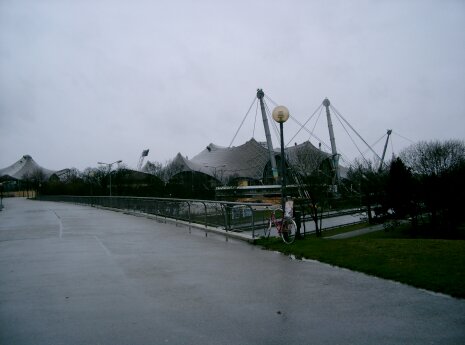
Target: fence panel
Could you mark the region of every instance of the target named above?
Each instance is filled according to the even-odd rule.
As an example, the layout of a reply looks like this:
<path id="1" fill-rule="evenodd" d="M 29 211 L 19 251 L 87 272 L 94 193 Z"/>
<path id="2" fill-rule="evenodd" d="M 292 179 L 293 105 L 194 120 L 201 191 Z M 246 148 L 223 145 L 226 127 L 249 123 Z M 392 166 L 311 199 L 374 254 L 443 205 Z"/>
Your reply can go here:
<path id="1" fill-rule="evenodd" d="M 79 204 L 117 209 L 154 215 L 161 218 L 169 218 L 178 221 L 182 221 L 199 224 L 208 227 L 221 227 L 226 230 L 239 232 L 246 231 L 251 231 L 255 238 L 255 230 L 263 228 L 264 220 L 264 214 L 263 209 L 272 205 L 271 204 L 259 203 L 241 203 L 220 201 L 187 199 L 133 197 L 81 196 L 54 196 L 40 195 L 37 200 L 51 201 L 70 202 Z"/>

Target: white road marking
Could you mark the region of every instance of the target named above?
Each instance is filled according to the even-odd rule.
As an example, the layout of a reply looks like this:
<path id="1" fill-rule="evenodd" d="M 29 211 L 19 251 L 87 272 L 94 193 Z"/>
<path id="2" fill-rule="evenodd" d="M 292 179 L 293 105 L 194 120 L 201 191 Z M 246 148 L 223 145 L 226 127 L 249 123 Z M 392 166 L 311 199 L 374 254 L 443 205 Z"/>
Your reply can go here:
<path id="1" fill-rule="evenodd" d="M 94 235 L 93 237 L 95 238 L 97 242 L 103 249 L 108 256 L 111 256 L 111 252 L 109 250 L 103 243 L 99 238 L 98 236 Z"/>
<path id="2" fill-rule="evenodd" d="M 61 218 L 54 210 L 53 212 L 57 218 L 58 219 L 59 227 L 59 238 L 62 239 L 63 233 L 63 225 L 61 219 Z"/>

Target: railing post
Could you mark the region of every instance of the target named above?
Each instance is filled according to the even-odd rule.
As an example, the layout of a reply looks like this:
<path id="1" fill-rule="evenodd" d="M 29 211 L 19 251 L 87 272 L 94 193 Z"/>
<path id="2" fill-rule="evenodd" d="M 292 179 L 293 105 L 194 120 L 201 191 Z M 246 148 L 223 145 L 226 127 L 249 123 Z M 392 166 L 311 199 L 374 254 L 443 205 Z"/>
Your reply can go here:
<path id="1" fill-rule="evenodd" d="M 301 215 L 301 219 L 303 232 L 303 236 L 305 237 L 306 230 L 305 225 L 305 209 L 303 204 L 300 204 L 300 207 L 299 207 Z"/>
<path id="2" fill-rule="evenodd" d="M 157 220 L 159 216 L 158 211 L 159 213 L 158 209 L 158 205 L 159 201 L 157 198 L 154 202 L 154 213 L 156 217 Z"/>
<path id="3" fill-rule="evenodd" d="M 188 210 L 189 226 L 189 233 L 191 230 L 191 208 L 190 201 L 186 201 L 188 205 Z"/>
<path id="4" fill-rule="evenodd" d="M 179 211 L 178 213 L 179 202 L 177 201 L 173 202 L 175 203 L 174 211 L 175 225 L 177 228 L 178 220 L 178 215 Z"/>
<path id="5" fill-rule="evenodd" d="M 203 206 L 204 204 L 205 212 L 205 228 L 207 228 L 207 218 L 208 220 L 207 215 L 207 207 L 205 202 L 202 202 Z"/>
<path id="6" fill-rule="evenodd" d="M 252 207 L 253 206 L 247 205 L 247 207 L 251 210 L 252 216 L 252 237 L 254 240 L 255 236 L 255 226 L 254 215 L 254 211 Z"/>
<path id="7" fill-rule="evenodd" d="M 164 208 L 163 207 L 164 210 L 163 211 L 165 219 L 165 223 L 167 223 L 167 217 L 166 212 L 167 214 L 166 209 L 166 204 L 167 203 L 163 202 Z"/>
<path id="8" fill-rule="evenodd" d="M 224 217 L 223 216 L 224 220 L 224 227 L 227 232 L 228 230 L 228 223 L 227 212 L 227 208 L 228 206 L 226 204 L 220 203 L 221 207 Z"/>
<path id="9" fill-rule="evenodd" d="M 155 200 L 155 204 L 154 208 L 155 206 L 154 213 L 155 214 L 157 221 L 160 215 L 159 214 L 159 204 L 160 200 L 158 199 Z"/>

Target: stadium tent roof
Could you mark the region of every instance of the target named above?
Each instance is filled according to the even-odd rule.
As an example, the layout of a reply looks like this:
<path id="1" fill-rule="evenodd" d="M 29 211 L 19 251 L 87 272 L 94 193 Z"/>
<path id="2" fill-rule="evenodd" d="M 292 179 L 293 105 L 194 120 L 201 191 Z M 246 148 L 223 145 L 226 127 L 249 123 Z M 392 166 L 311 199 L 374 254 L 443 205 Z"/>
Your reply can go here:
<path id="1" fill-rule="evenodd" d="M 252 138 L 242 145 L 235 147 L 223 147 L 211 143 L 202 151 L 190 160 L 178 153 L 167 168 L 171 173 L 171 177 L 179 173 L 188 171 L 204 173 L 216 179 L 224 184 L 234 178 L 250 179 L 258 181 L 262 181 L 265 176 L 266 169 L 270 169 L 269 164 L 269 153 L 265 143 L 261 143 Z M 330 156 L 330 154 L 319 150 L 308 141 L 299 145 L 292 146 L 285 149 L 286 155 L 291 165 L 298 167 L 298 171 L 304 169 L 308 170 L 317 168 L 322 161 Z M 274 152 L 276 157 L 280 155 L 280 150 L 275 148 Z M 303 164 L 303 162 L 313 161 L 313 165 Z"/>
<path id="2" fill-rule="evenodd" d="M 201 172 L 209 175 L 209 171 L 201 166 L 191 161 L 186 158 L 179 152 L 172 161 L 165 168 L 165 176 L 168 176 L 168 179 L 182 172 Z"/>
<path id="3" fill-rule="evenodd" d="M 13 164 L 7 167 L 0 170 L 0 178 L 5 179 L 12 178 L 18 180 L 22 180 L 33 175 L 36 171 L 40 170 L 45 174 L 45 178 L 49 178 L 55 171 L 48 169 L 42 167 L 36 163 L 30 155 L 24 155 L 23 157 Z"/>
<path id="4" fill-rule="evenodd" d="M 232 178 L 238 177 L 259 180 L 263 178 L 264 172 L 266 165 L 269 160 L 267 148 L 253 138 L 242 145 L 235 147 L 222 147 L 211 143 L 199 154 L 192 158 L 190 162 L 201 168 L 201 171 L 215 178 L 223 183 L 225 183 Z"/>
<path id="5" fill-rule="evenodd" d="M 311 173 L 316 169 L 318 169 L 323 161 L 332 155 L 317 148 L 312 144 L 308 141 L 304 142 L 304 143 L 288 147 L 285 150 L 286 157 L 290 165 L 293 166 L 294 170 L 303 176 L 307 175 Z"/>

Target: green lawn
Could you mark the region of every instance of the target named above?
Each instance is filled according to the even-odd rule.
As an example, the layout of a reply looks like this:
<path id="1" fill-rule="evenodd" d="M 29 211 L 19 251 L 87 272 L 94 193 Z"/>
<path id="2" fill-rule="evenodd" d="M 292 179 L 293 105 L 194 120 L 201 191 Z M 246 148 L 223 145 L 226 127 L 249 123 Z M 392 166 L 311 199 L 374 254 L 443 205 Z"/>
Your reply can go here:
<path id="1" fill-rule="evenodd" d="M 286 245 L 279 239 L 261 239 L 256 242 L 265 248 L 282 252 L 286 254 L 293 254 L 298 257 L 312 259 L 376 276 L 401 282 L 417 287 L 447 294 L 461 298 L 465 298 L 465 240 L 455 240 L 406 238 L 405 232 L 388 232 L 380 231 L 373 233 L 349 239 L 334 240 L 312 237 L 297 241 L 291 245 Z"/>

